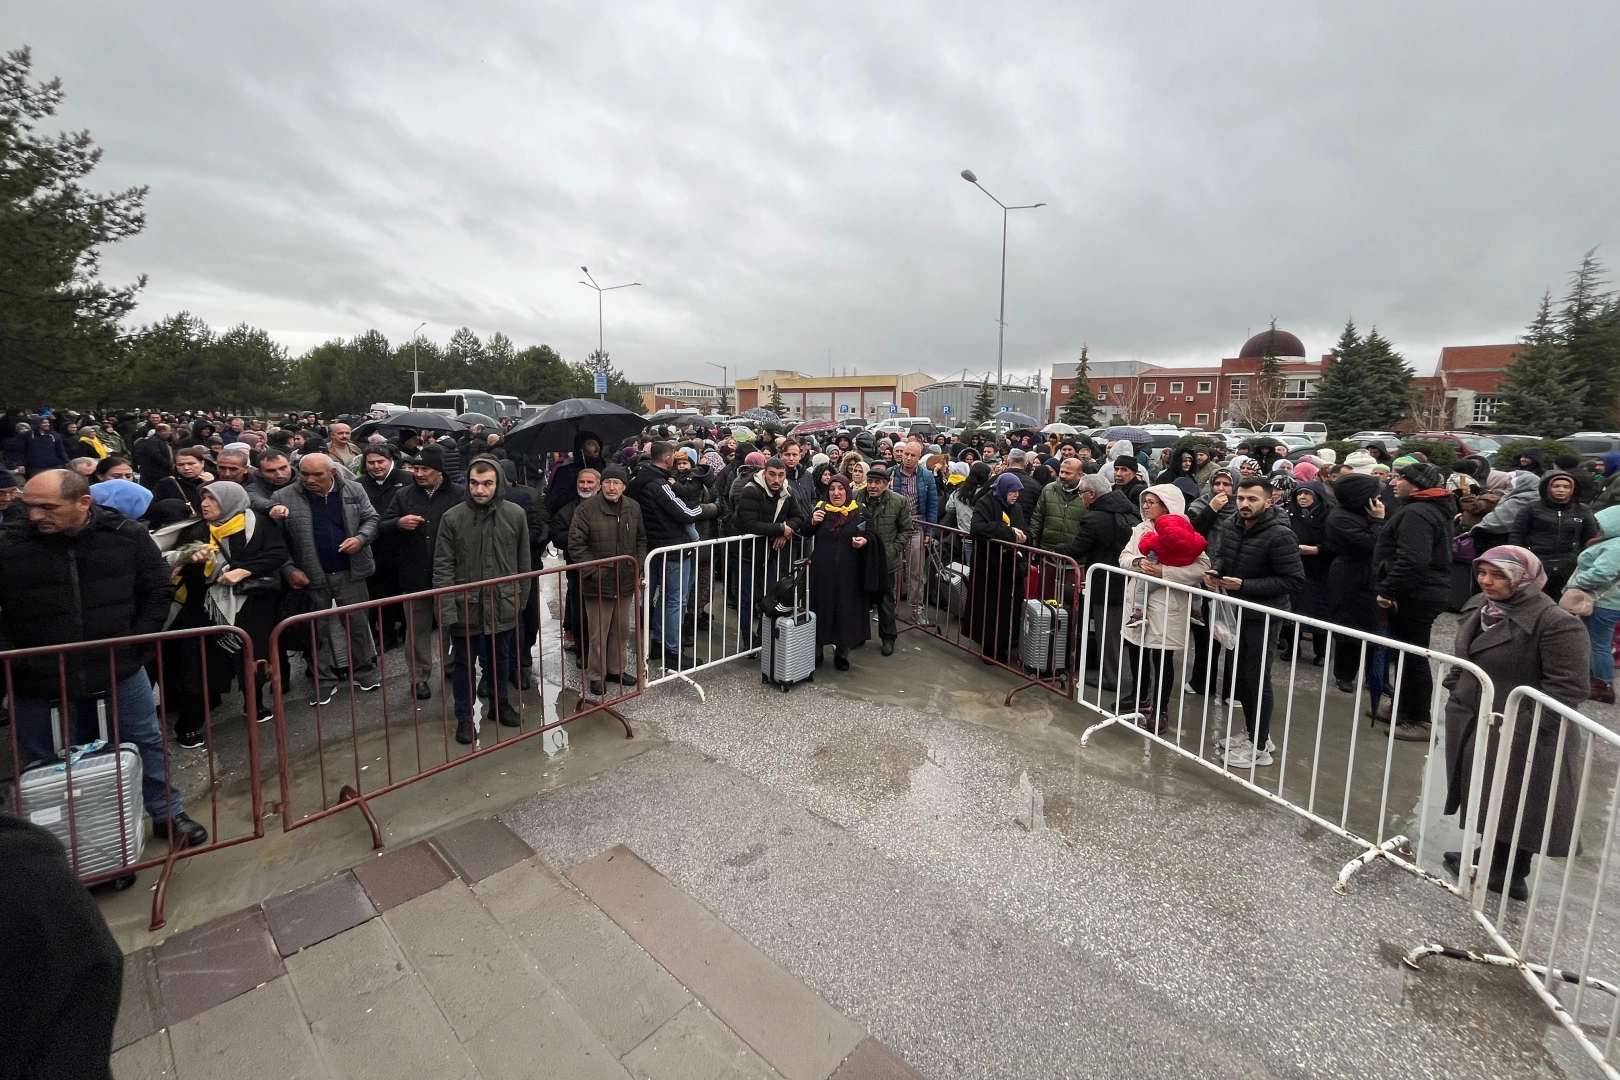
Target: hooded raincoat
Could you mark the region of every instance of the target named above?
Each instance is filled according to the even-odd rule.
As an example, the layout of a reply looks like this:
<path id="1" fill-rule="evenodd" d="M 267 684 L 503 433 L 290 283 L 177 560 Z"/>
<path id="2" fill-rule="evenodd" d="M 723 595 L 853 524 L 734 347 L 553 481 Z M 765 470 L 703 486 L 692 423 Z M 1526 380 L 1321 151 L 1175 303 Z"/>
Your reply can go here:
<path id="1" fill-rule="evenodd" d="M 1150 649 L 1177 651 L 1185 649 L 1192 596 L 1178 589 L 1154 588 L 1149 591 L 1142 623 L 1124 628 L 1123 635 L 1133 645 Z M 1211 565 L 1207 553 L 1201 552 L 1195 561 L 1185 566 L 1160 566 L 1164 581 L 1195 587 Z M 1155 528 L 1155 523 L 1144 520 L 1135 526 L 1118 560 L 1121 567 L 1132 568 L 1143 556 L 1140 545 L 1144 536 Z M 1149 487 L 1144 493 L 1156 496 L 1172 515 L 1184 515 L 1185 500 L 1181 489 L 1172 482 Z"/>

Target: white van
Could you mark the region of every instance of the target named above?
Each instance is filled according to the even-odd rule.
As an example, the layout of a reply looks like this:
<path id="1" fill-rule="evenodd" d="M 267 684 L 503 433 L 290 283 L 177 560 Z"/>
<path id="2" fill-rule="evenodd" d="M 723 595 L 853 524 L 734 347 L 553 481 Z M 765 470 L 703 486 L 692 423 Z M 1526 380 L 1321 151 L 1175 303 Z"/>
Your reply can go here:
<path id="1" fill-rule="evenodd" d="M 1321 446 L 1329 440 L 1326 423 L 1306 421 L 1304 422 L 1276 422 L 1263 425 L 1261 433 L 1296 436 L 1311 440 L 1315 446 Z"/>

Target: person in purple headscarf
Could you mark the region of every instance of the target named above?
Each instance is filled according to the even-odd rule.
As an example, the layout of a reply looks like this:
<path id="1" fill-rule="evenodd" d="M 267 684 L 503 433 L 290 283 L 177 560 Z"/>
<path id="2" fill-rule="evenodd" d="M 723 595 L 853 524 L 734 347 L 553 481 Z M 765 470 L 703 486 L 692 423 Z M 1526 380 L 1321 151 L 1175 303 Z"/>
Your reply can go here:
<path id="1" fill-rule="evenodd" d="M 1445 813 L 1458 813 L 1461 825 L 1472 827 L 1492 849 L 1488 887 L 1520 901 L 1529 898 L 1527 879 L 1534 853 L 1563 859 L 1571 853 L 1577 829 L 1576 810 L 1585 745 L 1576 731 L 1560 731 L 1566 723 L 1548 709 L 1536 724 L 1534 707 L 1527 702 L 1514 717 L 1511 746 L 1502 754 L 1502 727 L 1489 728 L 1482 796 L 1491 792 L 1499 768 L 1507 771 L 1499 824 L 1494 836 L 1483 837 L 1485 805 L 1482 797 L 1479 820 L 1466 822 L 1482 695 L 1480 680 L 1460 667 L 1451 667 L 1443 682 L 1451 695 L 1445 707 L 1446 758 L 1448 783 Z M 1494 693 L 1488 711 L 1500 714 L 1512 689 L 1529 685 L 1573 709 L 1588 697 L 1588 638 L 1583 624 L 1542 591 L 1547 574 L 1539 558 L 1523 547 L 1497 546 L 1475 559 L 1473 567 L 1481 591 L 1464 606 L 1452 653 L 1477 665 L 1490 679 Z M 1460 852 L 1445 852 L 1443 861 L 1454 874 L 1461 868 Z"/>

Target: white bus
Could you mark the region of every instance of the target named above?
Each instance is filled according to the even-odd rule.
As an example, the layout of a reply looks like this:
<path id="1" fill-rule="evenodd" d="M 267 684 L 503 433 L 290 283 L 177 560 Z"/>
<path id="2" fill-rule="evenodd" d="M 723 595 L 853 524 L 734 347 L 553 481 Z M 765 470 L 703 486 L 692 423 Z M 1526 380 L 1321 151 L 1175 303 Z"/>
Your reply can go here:
<path id="1" fill-rule="evenodd" d="M 415 393 L 411 399 L 411 409 L 436 412 L 452 417 L 468 412 L 477 412 L 498 419 L 502 414 L 501 407 L 494 396 L 484 391 L 473 389 L 454 388 L 438 393 Z"/>
<path id="2" fill-rule="evenodd" d="M 503 395 L 495 395 L 495 399 L 501 408 L 501 412 L 489 414 L 498 419 L 511 419 L 514 423 L 521 419 L 524 413 L 525 402 L 520 397 Z"/>

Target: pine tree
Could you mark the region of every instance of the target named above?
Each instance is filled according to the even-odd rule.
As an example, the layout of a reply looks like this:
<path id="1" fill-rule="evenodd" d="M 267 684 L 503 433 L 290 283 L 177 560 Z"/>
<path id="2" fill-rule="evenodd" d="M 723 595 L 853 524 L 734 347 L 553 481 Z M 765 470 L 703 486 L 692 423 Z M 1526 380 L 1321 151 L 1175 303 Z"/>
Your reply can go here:
<path id="1" fill-rule="evenodd" d="M 1364 392 L 1366 366 L 1363 360 L 1363 340 L 1352 320 L 1348 319 L 1332 354 L 1332 361 L 1321 378 L 1311 412 L 1313 418 L 1326 424 L 1330 439 L 1342 439 L 1359 430 L 1368 429 L 1368 413 Z"/>
<path id="2" fill-rule="evenodd" d="M 771 396 L 767 406 L 772 411 L 779 417 L 787 416 L 788 409 L 777 388 L 773 385 Z"/>
<path id="3" fill-rule="evenodd" d="M 1550 294 L 1544 294 L 1537 315 L 1528 330 L 1502 383 L 1503 404 L 1494 421 L 1498 429 L 1553 438 L 1565 435 L 1575 428 L 1587 397 L 1584 381 L 1574 371 L 1552 313 Z"/>
<path id="4" fill-rule="evenodd" d="M 1413 371 L 1387 338 L 1383 337 L 1375 326 L 1362 342 L 1362 357 L 1369 422 L 1368 427 L 1377 430 L 1389 430 L 1407 414 L 1412 395 Z"/>
<path id="5" fill-rule="evenodd" d="M 1606 429 L 1612 424 L 1620 397 L 1620 334 L 1615 331 L 1620 322 L 1613 293 L 1604 291 L 1604 270 L 1593 249 L 1586 252 L 1580 267 L 1570 275 L 1571 285 L 1556 324 L 1567 361 L 1567 370 L 1584 385 L 1586 393 L 1574 425 L 1570 428 Z M 1564 431 L 1549 434 L 1569 434 Z"/>
<path id="6" fill-rule="evenodd" d="M 970 424 L 979 425 L 991 419 L 995 414 L 996 408 L 994 395 L 987 381 L 982 383 L 973 405 L 970 416 Z"/>
<path id="7" fill-rule="evenodd" d="M 1071 393 L 1060 412 L 1060 419 L 1063 423 L 1082 428 L 1097 426 L 1096 412 L 1098 405 L 1094 394 L 1090 388 L 1088 347 L 1083 345 Z"/>

